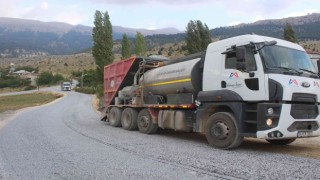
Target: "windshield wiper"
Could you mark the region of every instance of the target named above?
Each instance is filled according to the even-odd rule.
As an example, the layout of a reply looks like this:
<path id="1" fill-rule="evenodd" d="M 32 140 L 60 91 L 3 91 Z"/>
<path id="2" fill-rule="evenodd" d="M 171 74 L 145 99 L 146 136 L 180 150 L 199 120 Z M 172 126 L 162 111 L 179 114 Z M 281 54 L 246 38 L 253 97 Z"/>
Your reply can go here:
<path id="1" fill-rule="evenodd" d="M 292 68 L 284 67 L 278 66 L 280 67 L 273 67 L 269 69 L 282 69 L 290 71 L 293 71 L 299 75 L 300 75 L 304 72 L 301 72 L 297 70 Z"/>
<path id="2" fill-rule="evenodd" d="M 319 74 L 312 71 L 306 69 L 300 68 L 298 69 L 300 70 L 311 73 L 317 75 Z"/>
<path id="3" fill-rule="evenodd" d="M 312 74 L 310 77 L 320 78 L 320 75 L 319 74 L 312 71 L 305 69 L 301 68 L 298 70 L 301 70 Z M 314 75 L 316 76 L 313 76 Z"/>

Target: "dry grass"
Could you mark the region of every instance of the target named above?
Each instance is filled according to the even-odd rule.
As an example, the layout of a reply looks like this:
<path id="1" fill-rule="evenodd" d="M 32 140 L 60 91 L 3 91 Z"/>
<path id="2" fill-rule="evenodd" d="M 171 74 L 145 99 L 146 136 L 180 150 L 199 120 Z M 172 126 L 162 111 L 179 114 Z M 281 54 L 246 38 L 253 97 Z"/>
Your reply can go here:
<path id="1" fill-rule="evenodd" d="M 59 73 L 62 74 L 67 77 L 71 75 L 72 71 L 79 71 L 84 70 L 95 69 L 95 63 L 92 54 L 88 53 L 82 53 L 80 54 L 69 55 L 51 56 L 28 57 L 24 58 L 4 58 L 0 60 L 0 68 L 5 68 L 9 67 L 10 63 L 14 63 L 16 68 L 17 67 L 30 66 L 35 67 L 39 67 L 39 72 L 48 71 L 55 73 Z"/>
<path id="2" fill-rule="evenodd" d="M 305 49 L 309 51 L 316 52 L 320 53 L 320 41 L 303 41 L 299 42 L 299 44 L 300 45 L 305 48 Z"/>
<path id="3" fill-rule="evenodd" d="M 37 106 L 48 103 L 63 96 L 62 94 L 53 93 L 49 92 L 36 92 L 38 93 L 23 94 L 19 95 L 3 96 L 0 97 L 0 113 L 3 112 L 10 110 L 15 110 L 27 107 L 36 106 Z"/>

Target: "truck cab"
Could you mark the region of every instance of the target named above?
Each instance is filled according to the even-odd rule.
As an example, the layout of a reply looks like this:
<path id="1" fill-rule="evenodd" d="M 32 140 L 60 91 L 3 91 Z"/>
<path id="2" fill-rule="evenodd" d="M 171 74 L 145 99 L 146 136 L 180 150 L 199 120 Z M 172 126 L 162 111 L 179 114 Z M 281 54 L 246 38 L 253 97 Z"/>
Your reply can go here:
<path id="1" fill-rule="evenodd" d="M 255 35 L 244 35 L 210 44 L 207 50 L 204 63 L 203 76 L 203 91 L 199 93 L 198 100 L 205 109 L 215 108 L 226 109 L 234 115 L 236 123 L 243 137 L 248 136 L 266 139 L 272 143 L 281 144 L 285 144 L 292 141 L 298 137 L 320 136 L 319 124 L 320 80 L 315 68 L 308 55 L 303 48 L 296 44 L 282 40 L 273 38 Z"/>
<path id="2" fill-rule="evenodd" d="M 61 85 L 61 91 L 71 91 L 71 83 L 69 82 L 62 82 Z"/>

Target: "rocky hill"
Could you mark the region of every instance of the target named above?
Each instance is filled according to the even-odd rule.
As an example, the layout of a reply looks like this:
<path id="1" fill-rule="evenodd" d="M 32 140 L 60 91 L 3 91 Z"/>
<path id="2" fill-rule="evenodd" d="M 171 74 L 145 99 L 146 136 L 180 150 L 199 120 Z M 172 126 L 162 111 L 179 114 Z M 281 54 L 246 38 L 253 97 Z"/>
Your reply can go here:
<path id="1" fill-rule="evenodd" d="M 53 55 L 61 55 L 72 54 L 82 52 L 88 52 L 92 46 L 92 27 L 79 25 L 75 26 L 69 24 L 56 22 L 46 22 L 9 18 L 0 18 L 0 59 L 6 57 L 31 57 Z M 291 23 L 299 41 L 320 41 L 320 13 L 314 13 L 305 16 L 297 17 L 292 17 L 281 19 L 274 19 L 258 21 L 253 23 L 243 24 L 233 26 L 216 28 L 211 30 L 213 38 L 218 39 L 222 39 L 239 35 L 248 34 L 252 33 L 279 38 L 283 38 L 283 29 L 286 23 Z M 137 31 L 142 32 L 145 36 L 149 51 L 158 48 L 157 51 L 161 50 L 161 47 L 168 43 L 177 44 L 183 41 L 185 37 L 185 33 L 181 32 L 174 28 L 169 28 L 154 30 L 126 28 L 118 26 L 113 26 L 113 36 L 116 44 L 120 44 L 120 39 L 123 33 L 127 33 L 131 41 L 133 47 L 134 41 L 134 37 Z M 311 50 L 315 47 L 314 45 Z M 116 53 L 121 53 L 117 51 Z"/>
<path id="2" fill-rule="evenodd" d="M 295 32 L 298 39 L 301 40 L 320 40 L 320 13 L 314 13 L 305 16 L 285 18 L 283 19 L 279 19 L 263 20 L 252 23 L 246 24 L 242 24 L 234 26 L 226 27 L 222 27 L 214 29 L 212 31 L 213 36 L 217 36 L 221 39 L 239 35 L 246 34 L 251 34 L 251 33 L 279 38 L 283 38 L 283 29 L 286 23 L 289 23 L 293 28 Z"/>
<path id="3" fill-rule="evenodd" d="M 56 22 L 44 22 L 40 21 L 11 18 L 6 18 L 0 17 L 0 57 L 29 57 L 43 55 L 59 55 L 76 53 L 86 49 L 90 49 L 92 45 L 92 27 L 80 25 L 74 26 L 66 23 Z M 113 35 L 114 39 L 122 38 L 123 33 L 127 33 L 128 37 L 134 37 L 137 31 L 138 31 L 145 35 L 160 34 L 175 34 L 180 32 L 174 28 L 169 28 L 153 30 L 128 28 L 117 26 L 113 26 Z"/>

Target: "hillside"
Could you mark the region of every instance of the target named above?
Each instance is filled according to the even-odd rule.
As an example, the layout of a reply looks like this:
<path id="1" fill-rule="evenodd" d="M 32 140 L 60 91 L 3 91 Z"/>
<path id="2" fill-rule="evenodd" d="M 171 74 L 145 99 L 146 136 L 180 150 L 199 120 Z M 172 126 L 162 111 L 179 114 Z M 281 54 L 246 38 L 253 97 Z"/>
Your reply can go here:
<path id="1" fill-rule="evenodd" d="M 79 53 L 81 54 L 65 55 L 43 56 L 36 57 L 14 58 L 2 58 L 0 61 L 0 68 L 8 68 L 12 62 L 14 64 L 16 68 L 21 67 L 29 66 L 34 67 L 38 67 L 40 72 L 48 71 L 56 73 L 60 73 L 67 76 L 71 75 L 72 70 L 73 71 L 80 71 L 84 70 L 95 69 L 95 65 L 94 60 L 91 53 Z"/>
<path id="2" fill-rule="evenodd" d="M 297 17 L 293 17 L 281 19 L 263 20 L 252 23 L 238 25 L 234 26 L 222 27 L 211 29 L 212 37 L 216 39 L 223 39 L 240 35 L 247 34 L 252 34 L 252 33 L 260 35 L 269 36 L 277 38 L 283 39 L 283 28 L 287 22 L 291 24 L 294 30 L 299 41 L 320 40 L 320 13 L 314 13 L 309 15 Z M 167 35 L 157 35 L 147 36 L 146 38 L 148 46 L 151 49 L 157 46 L 161 46 L 167 43 L 176 43 L 184 40 L 185 33 L 179 33 L 181 34 Z"/>
<path id="3" fill-rule="evenodd" d="M 212 31 L 213 36 L 217 36 L 221 39 L 244 34 L 251 34 L 251 33 L 268 36 L 279 38 L 283 38 L 283 28 L 287 22 L 292 25 L 298 39 L 301 40 L 320 40 L 320 13 L 315 13 L 305 16 L 297 17 L 293 17 L 281 19 L 265 20 L 259 21 L 252 23 L 246 24 L 242 24 L 235 26 L 215 28 Z"/>
<path id="4" fill-rule="evenodd" d="M 10 18 L 0 18 L 0 57 L 31 57 L 53 55 L 61 55 L 72 54 L 81 52 L 85 52 L 92 48 L 92 27 L 79 25 L 75 26 L 69 24 L 57 22 L 43 22 L 39 21 Z M 236 26 L 222 27 L 216 28 L 211 30 L 213 38 L 218 39 L 222 39 L 239 35 L 251 33 L 279 38 L 282 38 L 283 28 L 286 22 L 291 23 L 299 41 L 320 40 L 320 13 L 314 13 L 309 15 L 298 17 L 293 17 L 282 19 L 263 20 L 247 24 L 241 24 Z M 163 45 L 170 43 L 175 44 L 182 42 L 186 34 L 174 28 L 167 28 L 154 30 L 127 28 L 119 26 L 113 26 L 113 37 L 118 45 L 124 32 L 131 38 L 132 48 L 134 44 L 134 36 L 137 31 L 141 32 L 147 37 L 145 37 L 149 50 L 157 49 L 161 49 Z M 115 53 L 119 53 L 117 50 Z"/>
<path id="5" fill-rule="evenodd" d="M 0 57 L 26 57 L 52 55 L 60 55 L 76 53 L 86 49 L 90 49 L 92 45 L 92 27 L 80 25 L 74 26 L 69 24 L 57 22 L 44 22 L 40 21 L 11 18 L 4 18 L 0 17 Z M 138 31 L 145 35 L 160 34 L 174 34 L 180 32 L 174 28 L 168 28 L 153 30 L 128 28 L 117 26 L 113 26 L 113 38 L 116 39 L 122 38 L 123 33 L 127 33 L 128 37 L 134 37 L 137 31 Z"/>

